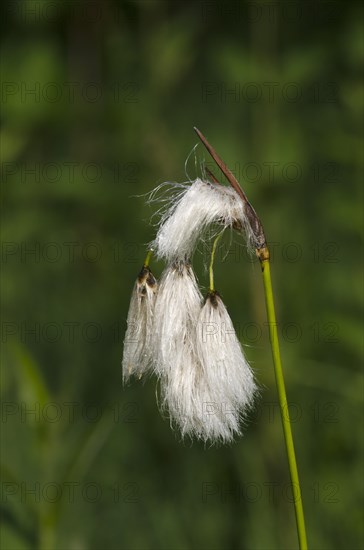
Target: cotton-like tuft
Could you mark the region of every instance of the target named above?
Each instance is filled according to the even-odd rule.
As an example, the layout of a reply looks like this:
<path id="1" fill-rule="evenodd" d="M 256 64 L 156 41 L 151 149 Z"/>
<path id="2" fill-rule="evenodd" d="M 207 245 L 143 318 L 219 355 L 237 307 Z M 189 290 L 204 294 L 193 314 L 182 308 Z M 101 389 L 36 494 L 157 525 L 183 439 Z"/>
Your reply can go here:
<path id="1" fill-rule="evenodd" d="M 231 319 L 221 298 L 216 291 L 209 291 L 198 320 L 196 348 L 199 362 L 202 366 L 203 377 L 204 377 L 213 397 L 211 409 L 216 412 L 218 419 L 223 419 L 223 424 L 227 433 L 224 439 L 232 439 L 234 435 L 240 433 L 239 420 L 244 417 L 244 413 L 253 403 L 257 389 L 252 371 L 245 357 L 240 343 L 235 332 Z"/>
<path id="2" fill-rule="evenodd" d="M 154 369 L 160 380 L 161 394 L 161 407 L 169 413 L 172 424 L 178 428 L 183 436 L 196 434 L 197 412 L 199 406 L 198 385 L 201 373 L 196 354 L 196 327 L 202 304 L 202 296 L 197 285 L 196 278 L 190 265 L 177 261 L 167 267 L 162 275 L 155 307 L 155 318 L 153 334 L 153 347 Z"/>
<path id="3" fill-rule="evenodd" d="M 158 283 L 149 268 L 144 266 L 140 273 L 134 286 L 131 298 L 127 320 L 127 328 L 124 341 L 124 347 L 122 364 L 123 370 L 123 383 L 127 382 L 132 375 L 140 377 L 148 371 L 151 364 L 151 340 L 154 312 L 155 298 L 157 293 Z"/>
<path id="4" fill-rule="evenodd" d="M 170 262 L 176 259 L 181 260 L 190 259 L 195 249 L 198 240 L 207 228 L 213 223 L 217 223 L 225 227 L 234 227 L 244 231 L 250 248 L 253 237 L 253 234 L 245 212 L 245 204 L 233 188 L 196 179 L 193 183 L 184 186 L 178 185 L 177 189 L 183 188 L 171 200 L 171 205 L 163 215 L 160 222 L 160 226 L 155 241 L 151 244 L 156 251 L 157 256 Z"/>

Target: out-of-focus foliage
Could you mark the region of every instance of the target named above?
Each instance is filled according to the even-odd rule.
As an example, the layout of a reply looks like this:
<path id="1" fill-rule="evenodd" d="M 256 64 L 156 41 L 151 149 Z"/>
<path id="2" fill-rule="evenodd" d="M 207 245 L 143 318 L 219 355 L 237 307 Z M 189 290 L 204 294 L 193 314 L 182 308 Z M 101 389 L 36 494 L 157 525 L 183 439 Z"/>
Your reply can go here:
<path id="1" fill-rule="evenodd" d="M 154 379 L 121 389 L 120 359 L 130 292 L 155 229 L 148 221 L 154 211 L 141 196 L 164 180 L 185 181 L 185 162 L 197 140 L 191 127 L 198 126 L 238 177 L 264 223 L 273 254 L 272 270 L 280 328 L 282 352 L 305 507 L 309 545 L 317 550 L 361 548 L 362 450 L 362 286 L 360 256 L 363 89 L 360 69 L 363 63 L 361 2 L 188 2 L 96 0 L 80 2 L 9 0 L 2 6 L 2 183 L 3 341 L 2 400 L 2 548 L 19 550 L 28 548 L 57 549 L 291 549 L 296 547 L 294 515 L 268 339 L 260 267 L 246 255 L 243 241 L 235 234 L 227 255 L 228 237 L 220 251 L 215 277 L 261 386 L 261 398 L 242 439 L 230 447 L 205 449 L 199 444 L 181 443 L 157 410 Z M 204 159 L 213 168 L 201 146 L 186 164 L 188 177 L 196 176 Z M 202 287 L 208 283 L 201 253 L 197 253 L 196 266 Z M 163 265 L 152 264 L 158 276 Z"/>

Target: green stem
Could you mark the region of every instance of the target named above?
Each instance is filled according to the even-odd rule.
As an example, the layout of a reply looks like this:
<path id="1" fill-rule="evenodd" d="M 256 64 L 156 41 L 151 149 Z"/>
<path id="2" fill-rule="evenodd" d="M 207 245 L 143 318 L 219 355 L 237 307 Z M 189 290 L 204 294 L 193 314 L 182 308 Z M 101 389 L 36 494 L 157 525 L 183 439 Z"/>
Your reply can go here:
<path id="1" fill-rule="evenodd" d="M 209 269 L 209 291 L 212 291 L 211 292 L 215 290 L 214 283 L 213 265 L 214 263 L 215 254 L 218 242 L 223 234 L 223 230 L 220 234 L 218 234 L 213 243 L 213 247 L 212 248 L 210 264 Z"/>
<path id="2" fill-rule="evenodd" d="M 304 514 L 302 502 L 302 496 L 296 460 L 292 433 L 283 374 L 280 353 L 276 319 L 271 279 L 269 259 L 264 259 L 261 263 L 262 268 L 267 312 L 274 367 L 279 401 L 285 442 L 292 486 L 299 543 L 300 550 L 307 550 L 307 540 L 306 536 Z M 298 489 L 298 495 L 294 493 Z"/>
<path id="3" fill-rule="evenodd" d="M 144 267 L 148 267 L 150 262 L 151 257 L 153 253 L 153 250 L 149 250 L 147 254 L 146 258 L 144 262 Z"/>

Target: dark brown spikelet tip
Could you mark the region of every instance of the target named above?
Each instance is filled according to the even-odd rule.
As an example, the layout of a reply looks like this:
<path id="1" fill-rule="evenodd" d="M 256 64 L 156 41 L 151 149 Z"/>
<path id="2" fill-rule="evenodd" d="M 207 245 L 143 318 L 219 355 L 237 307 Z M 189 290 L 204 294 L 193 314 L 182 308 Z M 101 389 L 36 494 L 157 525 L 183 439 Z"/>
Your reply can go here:
<path id="1" fill-rule="evenodd" d="M 139 274 L 137 279 L 139 284 L 141 284 L 145 283 L 148 277 L 149 273 L 150 270 L 147 267 L 143 266 Z"/>
<path id="2" fill-rule="evenodd" d="M 145 284 L 153 288 L 156 284 L 156 280 L 151 271 L 147 266 L 143 266 L 143 267 L 138 276 L 138 282 L 140 285 Z"/>
<path id="3" fill-rule="evenodd" d="M 205 301 L 209 300 L 211 304 L 214 308 L 217 308 L 218 306 L 218 302 L 217 298 L 219 297 L 220 299 L 220 294 L 216 291 L 215 290 L 213 291 L 210 290 L 207 295 Z"/>
<path id="4" fill-rule="evenodd" d="M 191 265 L 190 261 L 186 258 L 183 260 L 178 260 L 174 262 L 173 261 L 172 267 L 175 272 L 181 277 L 186 275 L 186 268 L 187 270 L 189 269 Z"/>

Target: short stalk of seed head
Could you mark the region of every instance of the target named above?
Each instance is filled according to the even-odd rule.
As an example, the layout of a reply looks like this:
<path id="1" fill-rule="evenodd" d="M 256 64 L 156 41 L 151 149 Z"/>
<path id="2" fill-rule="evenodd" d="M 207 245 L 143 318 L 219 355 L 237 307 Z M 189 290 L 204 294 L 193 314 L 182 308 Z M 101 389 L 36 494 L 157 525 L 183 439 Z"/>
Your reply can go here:
<path id="1" fill-rule="evenodd" d="M 215 290 L 214 283 L 214 278 L 213 267 L 215 256 L 217 245 L 221 237 L 222 237 L 223 231 L 218 234 L 214 240 L 211 255 L 210 265 L 209 268 L 209 291 L 213 292 Z"/>
<path id="2" fill-rule="evenodd" d="M 294 504 L 298 538 L 300 550 L 307 550 L 307 542 L 301 489 L 299 479 L 290 420 L 280 353 L 273 294 L 270 271 L 269 253 L 263 228 L 261 223 L 254 209 L 251 205 L 236 179 L 226 165 L 220 158 L 204 136 L 196 127 L 195 129 L 196 133 L 214 160 L 233 188 L 237 191 L 245 205 L 247 214 L 254 236 L 254 240 L 256 253 L 261 263 L 269 328 L 272 353 L 278 395 L 284 436 L 289 468 L 293 490 L 298 489 L 298 496 L 294 494 Z"/>
<path id="3" fill-rule="evenodd" d="M 149 267 L 150 260 L 152 256 L 153 252 L 153 249 L 149 249 L 151 250 L 148 250 L 146 258 L 143 265 L 145 266 L 143 267 Z"/>

